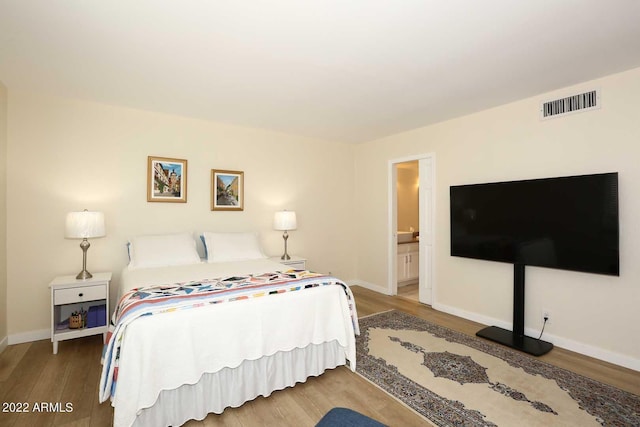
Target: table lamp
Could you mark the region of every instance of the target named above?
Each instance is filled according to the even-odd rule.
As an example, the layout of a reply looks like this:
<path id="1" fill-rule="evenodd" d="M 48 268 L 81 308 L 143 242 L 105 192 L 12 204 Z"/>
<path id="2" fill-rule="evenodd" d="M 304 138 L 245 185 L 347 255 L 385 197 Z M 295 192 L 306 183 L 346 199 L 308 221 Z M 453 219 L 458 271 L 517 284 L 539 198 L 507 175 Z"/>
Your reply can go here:
<path id="1" fill-rule="evenodd" d="M 284 253 L 281 257 L 282 260 L 289 260 L 290 258 L 287 252 L 287 247 L 288 231 L 297 229 L 296 213 L 292 211 L 283 210 L 275 213 L 274 220 L 274 229 L 284 231 L 283 235 L 284 243 Z"/>
<path id="2" fill-rule="evenodd" d="M 96 238 L 105 236 L 105 227 L 104 214 L 101 212 L 93 212 L 86 210 L 79 212 L 71 212 L 67 214 L 65 228 L 65 237 L 72 239 L 82 239 L 80 246 L 83 252 L 83 260 L 82 271 L 75 277 L 82 280 L 91 278 L 92 274 L 87 271 L 86 266 L 87 249 L 91 246 L 87 239 L 92 238 Z"/>

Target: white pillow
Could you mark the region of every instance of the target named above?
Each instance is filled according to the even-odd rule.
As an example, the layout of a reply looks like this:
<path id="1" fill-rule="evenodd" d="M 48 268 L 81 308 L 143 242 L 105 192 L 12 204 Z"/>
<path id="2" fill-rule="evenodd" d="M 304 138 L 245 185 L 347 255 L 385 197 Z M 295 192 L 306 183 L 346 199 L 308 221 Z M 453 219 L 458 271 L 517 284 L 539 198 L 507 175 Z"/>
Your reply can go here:
<path id="1" fill-rule="evenodd" d="M 206 250 L 208 263 L 238 261 L 268 258 L 263 254 L 258 241 L 258 237 L 256 233 L 226 233 L 204 232 L 203 234 Z"/>
<path id="2" fill-rule="evenodd" d="M 200 257 L 197 251 L 195 241 L 190 233 L 178 233 L 176 234 L 154 235 L 140 236 L 134 237 L 130 242 L 130 258 L 129 269 L 135 269 L 155 267 L 171 266 L 191 264 L 196 264 L 201 262 Z"/>

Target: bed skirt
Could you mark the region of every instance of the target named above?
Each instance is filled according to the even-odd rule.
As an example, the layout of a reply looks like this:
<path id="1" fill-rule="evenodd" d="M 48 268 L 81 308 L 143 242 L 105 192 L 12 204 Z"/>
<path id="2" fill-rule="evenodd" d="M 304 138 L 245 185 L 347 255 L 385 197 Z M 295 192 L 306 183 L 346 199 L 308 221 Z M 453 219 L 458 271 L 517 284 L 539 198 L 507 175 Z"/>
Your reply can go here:
<path id="1" fill-rule="evenodd" d="M 304 348 L 297 348 L 287 352 L 280 352 L 254 360 L 246 360 L 236 368 L 225 368 L 215 373 L 204 374 L 198 383 L 191 385 L 184 385 L 176 389 L 162 391 L 154 405 L 139 412 L 133 426 L 179 426 L 191 419 L 202 420 L 210 413 L 220 414 L 228 407 L 237 407 L 259 396 L 267 397 L 274 391 L 293 386 L 299 382 L 305 382 L 308 377 L 321 375 L 326 369 L 332 369 L 346 364 L 345 349 L 336 340 L 321 344 L 311 344 Z"/>

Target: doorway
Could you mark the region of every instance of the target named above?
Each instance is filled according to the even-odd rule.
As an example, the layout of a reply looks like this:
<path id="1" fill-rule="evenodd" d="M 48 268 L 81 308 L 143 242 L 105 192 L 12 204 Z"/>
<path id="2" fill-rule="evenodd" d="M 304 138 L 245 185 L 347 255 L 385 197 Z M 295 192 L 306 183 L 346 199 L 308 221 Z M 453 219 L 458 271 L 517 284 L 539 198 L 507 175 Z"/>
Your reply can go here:
<path id="1" fill-rule="evenodd" d="M 419 301 L 426 304 L 432 304 L 433 282 L 433 220 L 434 204 L 433 195 L 435 158 L 432 153 L 393 160 L 389 161 L 389 244 L 388 255 L 389 274 L 388 292 L 392 295 L 402 295 Z"/>

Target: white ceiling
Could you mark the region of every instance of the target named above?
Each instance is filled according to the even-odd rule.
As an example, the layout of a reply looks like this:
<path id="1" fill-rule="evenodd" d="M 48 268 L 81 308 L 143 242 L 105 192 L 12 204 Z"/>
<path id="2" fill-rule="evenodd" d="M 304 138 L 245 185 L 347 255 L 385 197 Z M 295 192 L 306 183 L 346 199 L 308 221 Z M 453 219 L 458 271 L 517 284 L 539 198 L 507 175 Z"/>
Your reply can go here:
<path id="1" fill-rule="evenodd" d="M 0 0 L 0 80 L 11 90 L 30 90 L 325 139 L 353 143 L 372 140 L 610 74 L 640 66 L 640 0 L 149 0 Z"/>

